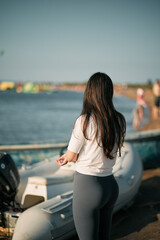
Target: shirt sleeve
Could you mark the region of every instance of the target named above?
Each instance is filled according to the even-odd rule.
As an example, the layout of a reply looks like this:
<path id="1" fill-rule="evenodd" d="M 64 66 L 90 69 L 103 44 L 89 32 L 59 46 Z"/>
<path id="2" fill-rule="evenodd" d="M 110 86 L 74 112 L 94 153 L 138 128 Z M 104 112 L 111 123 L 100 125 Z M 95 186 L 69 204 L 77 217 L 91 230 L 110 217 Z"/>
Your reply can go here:
<path id="1" fill-rule="evenodd" d="M 85 139 L 82 128 L 83 127 L 82 122 L 82 117 L 80 116 L 76 121 L 73 129 L 71 137 L 69 142 L 68 149 L 70 151 L 78 154 L 80 151 L 84 143 Z"/>

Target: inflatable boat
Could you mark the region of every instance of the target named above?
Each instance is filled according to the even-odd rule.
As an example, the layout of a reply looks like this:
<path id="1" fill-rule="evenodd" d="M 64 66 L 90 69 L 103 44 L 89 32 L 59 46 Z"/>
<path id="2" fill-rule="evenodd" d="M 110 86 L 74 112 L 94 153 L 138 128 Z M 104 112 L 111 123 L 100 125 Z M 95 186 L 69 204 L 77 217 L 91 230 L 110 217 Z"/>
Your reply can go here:
<path id="1" fill-rule="evenodd" d="M 75 229 L 73 220 L 72 207 L 73 190 L 74 168 L 74 163 L 68 163 L 67 165 L 57 169 L 52 173 L 47 172 L 43 175 L 37 172 L 37 176 L 28 176 L 28 181 L 23 193 L 17 193 L 16 196 L 20 195 L 23 197 L 19 197 L 21 207 L 22 207 L 21 211 L 3 211 L 3 217 L 7 226 L 13 229 L 13 240 L 40 240 L 49 239 L 47 240 L 56 239 L 68 239 L 75 234 Z M 125 143 L 121 158 L 117 157 L 116 163 L 114 167 L 113 172 L 119 186 L 119 196 L 114 209 L 114 213 L 124 207 L 130 206 L 133 202 L 135 197 L 138 192 L 142 179 L 143 168 L 142 163 L 137 151 L 131 143 Z M 25 174 L 21 172 L 19 175 L 21 179 Z"/>

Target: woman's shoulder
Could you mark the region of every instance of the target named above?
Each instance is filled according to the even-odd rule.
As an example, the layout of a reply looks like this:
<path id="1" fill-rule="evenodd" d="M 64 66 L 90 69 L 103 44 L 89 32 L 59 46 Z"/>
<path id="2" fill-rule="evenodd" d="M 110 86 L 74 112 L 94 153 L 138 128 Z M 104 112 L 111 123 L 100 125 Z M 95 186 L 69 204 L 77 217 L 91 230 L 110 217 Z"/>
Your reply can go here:
<path id="1" fill-rule="evenodd" d="M 74 126 L 74 130 L 75 128 L 79 128 L 83 129 L 83 124 L 85 119 L 84 115 L 80 115 L 75 121 Z"/>
<path id="2" fill-rule="evenodd" d="M 79 121 L 84 122 L 86 118 L 86 116 L 87 115 L 83 114 L 79 116 L 76 121 L 81 122 Z M 89 118 L 89 122 L 92 123 L 90 122 L 95 122 L 95 118 L 92 114 Z"/>
<path id="3" fill-rule="evenodd" d="M 84 122 L 86 118 L 86 115 L 81 115 L 76 119 L 75 124 L 76 126 L 79 125 L 83 126 Z M 95 126 L 95 121 L 93 116 L 91 115 L 89 119 L 88 125 L 93 125 L 94 124 Z"/>
<path id="4" fill-rule="evenodd" d="M 76 124 L 84 122 L 85 118 L 85 116 L 84 115 L 80 115 L 76 120 Z"/>

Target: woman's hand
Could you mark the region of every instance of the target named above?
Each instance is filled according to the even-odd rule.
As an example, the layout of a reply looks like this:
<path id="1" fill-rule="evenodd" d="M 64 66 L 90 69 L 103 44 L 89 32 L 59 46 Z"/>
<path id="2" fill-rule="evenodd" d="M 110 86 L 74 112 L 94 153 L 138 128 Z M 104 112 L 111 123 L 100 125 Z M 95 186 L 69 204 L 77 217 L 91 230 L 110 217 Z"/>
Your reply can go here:
<path id="1" fill-rule="evenodd" d="M 66 158 L 66 154 L 64 154 L 57 160 L 56 161 L 59 166 L 62 166 L 68 163 L 67 159 Z"/>
<path id="2" fill-rule="evenodd" d="M 62 166 L 68 163 L 69 162 L 73 162 L 77 161 L 78 157 L 78 154 L 70 151 L 68 149 L 67 152 L 64 154 L 57 160 L 56 161 L 59 166 Z"/>

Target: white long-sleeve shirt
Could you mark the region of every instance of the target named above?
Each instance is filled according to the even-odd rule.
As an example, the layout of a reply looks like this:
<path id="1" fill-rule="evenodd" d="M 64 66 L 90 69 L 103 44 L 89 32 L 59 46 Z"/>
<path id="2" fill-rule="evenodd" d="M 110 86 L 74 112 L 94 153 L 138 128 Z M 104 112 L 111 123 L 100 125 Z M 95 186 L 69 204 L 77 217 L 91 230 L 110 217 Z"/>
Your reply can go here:
<path id="1" fill-rule="evenodd" d="M 93 117 L 90 117 L 89 123 L 87 127 L 87 137 L 89 140 L 85 139 L 84 135 L 83 134 L 83 125 L 84 117 L 80 116 L 76 121 L 71 137 L 70 142 L 69 140 L 68 150 L 73 152 L 79 154 L 78 159 L 75 164 L 75 167 L 76 171 L 86 175 L 105 176 L 112 175 L 112 170 L 116 160 L 117 151 L 117 147 L 115 146 L 112 152 L 113 152 L 114 159 L 110 159 L 106 157 L 103 151 L 103 148 L 99 146 L 95 137 L 95 133 L 96 129 Z"/>

